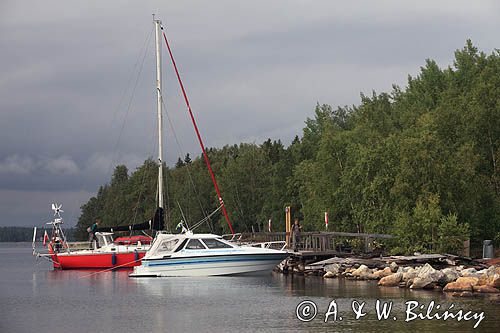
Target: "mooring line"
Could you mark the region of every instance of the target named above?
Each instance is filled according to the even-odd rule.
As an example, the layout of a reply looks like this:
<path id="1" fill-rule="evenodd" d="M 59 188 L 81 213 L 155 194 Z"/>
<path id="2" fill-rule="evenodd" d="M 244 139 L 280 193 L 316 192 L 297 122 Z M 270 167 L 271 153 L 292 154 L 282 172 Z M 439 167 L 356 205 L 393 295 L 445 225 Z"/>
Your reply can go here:
<path id="1" fill-rule="evenodd" d="M 96 272 L 91 273 L 83 276 L 79 277 L 79 279 L 87 277 L 98 274 L 113 270 L 117 268 L 131 264 L 139 261 L 143 259 L 141 258 L 121 265 L 115 266 L 111 268 Z"/>

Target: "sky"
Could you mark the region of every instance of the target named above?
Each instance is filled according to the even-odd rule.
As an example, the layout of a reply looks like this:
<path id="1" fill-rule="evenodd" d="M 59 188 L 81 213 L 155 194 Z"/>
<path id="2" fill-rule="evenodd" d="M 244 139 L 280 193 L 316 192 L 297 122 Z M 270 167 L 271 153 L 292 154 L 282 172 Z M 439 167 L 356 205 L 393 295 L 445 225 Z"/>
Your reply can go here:
<path id="1" fill-rule="evenodd" d="M 62 202 L 66 222 L 70 227 L 76 223 L 82 205 L 110 178 L 114 166 L 123 163 L 132 171 L 149 157 L 156 155 L 156 114 L 154 44 L 152 14 L 161 19 L 170 42 L 206 146 L 215 147 L 246 142 L 260 144 L 269 137 L 289 144 L 295 135 L 300 135 L 307 117 L 312 117 L 317 103 L 339 106 L 360 104 L 360 93 L 389 92 L 394 84 L 405 87 L 408 75 L 417 75 L 427 58 L 436 60 L 441 67 L 453 66 L 454 51 L 463 47 L 469 37 L 480 50 L 489 53 L 499 47 L 500 1 L 241 1 L 89 1 L 81 2 L 53 0 L 37 1 L 1 0 L 0 9 L 0 226 L 36 226 L 51 219 L 50 202 Z M 187 152 L 196 157 L 200 152 L 165 48 L 163 54 L 163 92 L 167 115 L 173 126 L 165 121 L 165 159 L 170 165 Z"/>

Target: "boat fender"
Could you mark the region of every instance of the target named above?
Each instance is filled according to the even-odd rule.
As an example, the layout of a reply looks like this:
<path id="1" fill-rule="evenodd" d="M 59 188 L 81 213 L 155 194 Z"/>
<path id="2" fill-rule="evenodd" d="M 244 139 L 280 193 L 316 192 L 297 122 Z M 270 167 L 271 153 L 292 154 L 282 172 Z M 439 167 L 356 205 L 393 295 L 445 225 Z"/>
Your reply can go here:
<path id="1" fill-rule="evenodd" d="M 113 266 L 116 265 L 117 257 L 116 259 L 116 255 L 114 252 L 112 255 L 112 264 Z"/>
<path id="2" fill-rule="evenodd" d="M 135 261 L 139 260 L 139 254 L 137 250 L 134 250 L 134 259 Z"/>

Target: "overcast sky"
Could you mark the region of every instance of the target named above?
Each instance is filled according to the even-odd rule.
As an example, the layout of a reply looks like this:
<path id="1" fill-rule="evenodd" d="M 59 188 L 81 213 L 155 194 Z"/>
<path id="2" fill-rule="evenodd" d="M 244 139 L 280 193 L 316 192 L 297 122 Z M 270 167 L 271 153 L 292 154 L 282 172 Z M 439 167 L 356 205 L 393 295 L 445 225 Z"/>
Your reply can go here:
<path id="1" fill-rule="evenodd" d="M 218 1 L 46 1 L 1 0 L 0 8 L 0 226 L 12 225 L 27 226 L 40 225 L 50 218 L 50 203 L 56 201 L 64 204 L 66 223 L 74 225 L 80 213 L 79 209 L 110 176 L 114 165 L 124 163 L 132 170 L 155 153 L 155 96 L 152 12 L 163 21 L 207 147 L 215 147 L 242 142 L 260 143 L 267 138 L 280 139 L 287 145 L 302 130 L 305 118 L 312 116 L 316 102 L 335 106 L 358 104 L 360 92 L 367 93 L 389 91 L 394 83 L 404 87 L 408 76 L 417 74 L 426 58 L 435 59 L 442 68 L 452 64 L 453 52 L 464 45 L 467 38 L 487 54 L 499 46 L 500 2 L 490 1 Z M 169 60 L 164 56 L 164 92 L 168 113 L 175 127 L 182 153 L 200 154 Z M 178 147 L 174 143 L 171 130 L 166 122 L 166 161 L 171 164 L 179 157 Z"/>

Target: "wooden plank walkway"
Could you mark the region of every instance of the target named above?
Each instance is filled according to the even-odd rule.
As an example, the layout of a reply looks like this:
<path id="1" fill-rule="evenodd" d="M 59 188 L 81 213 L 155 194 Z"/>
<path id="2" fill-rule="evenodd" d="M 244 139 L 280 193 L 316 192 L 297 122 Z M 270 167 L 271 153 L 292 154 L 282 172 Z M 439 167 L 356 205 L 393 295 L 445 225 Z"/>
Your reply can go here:
<path id="1" fill-rule="evenodd" d="M 313 256 L 321 256 L 332 255 L 338 253 L 337 248 L 339 238 L 363 238 L 365 246 L 364 248 L 365 252 L 370 252 L 370 246 L 373 239 L 390 239 L 395 237 L 393 235 L 383 234 L 353 233 L 347 232 L 301 232 L 301 240 L 299 248 L 300 255 L 308 257 Z M 285 232 L 260 232 L 256 233 L 243 233 L 243 239 L 258 242 L 285 241 L 289 240 L 290 235 Z M 288 248 L 291 248 L 292 244 L 288 244 Z"/>

